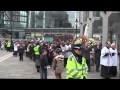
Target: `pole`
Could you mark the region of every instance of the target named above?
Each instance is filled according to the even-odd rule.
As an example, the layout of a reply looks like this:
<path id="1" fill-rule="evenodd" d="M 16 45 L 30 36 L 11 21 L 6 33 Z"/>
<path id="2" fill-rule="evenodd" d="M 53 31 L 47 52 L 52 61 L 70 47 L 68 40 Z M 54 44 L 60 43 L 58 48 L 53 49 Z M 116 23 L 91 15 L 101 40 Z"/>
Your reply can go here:
<path id="1" fill-rule="evenodd" d="M 26 29 L 25 31 L 25 40 L 26 38 Z"/>
<path id="2" fill-rule="evenodd" d="M 12 10 L 11 12 L 10 19 L 11 31 L 11 45 L 12 43 Z"/>
<path id="3" fill-rule="evenodd" d="M 43 28 L 45 28 L 45 11 L 43 11 Z"/>
<path id="4" fill-rule="evenodd" d="M 77 24 L 76 26 L 76 40 L 77 38 Z"/>

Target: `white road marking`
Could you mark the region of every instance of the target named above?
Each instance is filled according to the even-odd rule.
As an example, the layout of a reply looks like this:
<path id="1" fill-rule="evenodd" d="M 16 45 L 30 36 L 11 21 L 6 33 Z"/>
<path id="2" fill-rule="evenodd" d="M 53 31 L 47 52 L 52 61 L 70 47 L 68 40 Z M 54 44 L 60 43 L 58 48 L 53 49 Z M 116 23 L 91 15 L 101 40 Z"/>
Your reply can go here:
<path id="1" fill-rule="evenodd" d="M 11 52 L 10 54 L 8 54 L 2 57 L 0 57 L 0 62 L 1 62 L 13 56 Z"/>

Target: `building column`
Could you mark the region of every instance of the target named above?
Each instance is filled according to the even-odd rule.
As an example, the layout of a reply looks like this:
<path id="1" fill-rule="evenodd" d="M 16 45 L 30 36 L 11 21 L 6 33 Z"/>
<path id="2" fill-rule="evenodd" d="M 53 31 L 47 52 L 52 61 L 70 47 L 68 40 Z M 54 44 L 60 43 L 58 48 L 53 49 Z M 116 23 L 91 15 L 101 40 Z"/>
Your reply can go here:
<path id="1" fill-rule="evenodd" d="M 118 38 L 118 34 L 116 34 L 116 47 L 118 50 L 118 43 L 119 39 Z"/>
<path id="2" fill-rule="evenodd" d="M 28 18 L 28 28 L 31 28 L 31 11 L 29 11 Z"/>
<path id="3" fill-rule="evenodd" d="M 80 36 L 84 35 L 83 34 L 83 25 L 84 27 L 83 20 L 83 15 L 84 11 L 80 11 L 80 15 L 79 13 L 80 17 Z"/>
<path id="4" fill-rule="evenodd" d="M 43 28 L 45 28 L 45 11 L 43 11 Z"/>
<path id="5" fill-rule="evenodd" d="M 80 29 L 80 38 L 83 34 L 83 24 L 81 24 Z"/>
<path id="6" fill-rule="evenodd" d="M 102 34 L 102 47 L 105 47 L 106 46 L 106 42 L 108 39 L 108 17 L 104 15 L 103 17 L 103 21 Z"/>

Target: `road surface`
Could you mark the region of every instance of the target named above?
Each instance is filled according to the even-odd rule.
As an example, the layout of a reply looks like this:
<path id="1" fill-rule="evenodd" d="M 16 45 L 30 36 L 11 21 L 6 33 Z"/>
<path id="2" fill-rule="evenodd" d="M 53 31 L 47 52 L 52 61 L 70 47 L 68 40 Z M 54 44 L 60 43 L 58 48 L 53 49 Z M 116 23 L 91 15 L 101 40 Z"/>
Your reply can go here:
<path id="1" fill-rule="evenodd" d="M 3 79 L 40 79 L 40 73 L 37 72 L 35 67 L 35 63 L 24 56 L 24 61 L 22 62 L 23 61 L 19 61 L 19 57 L 17 56 L 18 57 L 14 57 L 12 54 L 12 52 L 8 52 L 0 50 L 0 78 Z M 88 75 L 88 79 L 103 79 L 100 77 L 100 73 L 96 72 L 95 71 L 95 67 L 91 67 L 92 69 L 91 73 L 90 71 Z M 53 71 L 51 70 L 53 69 L 48 69 L 48 79 L 55 79 L 55 76 Z M 65 73 L 65 69 L 62 75 L 63 80 L 64 79 L 66 78 Z M 119 75 L 118 73 L 117 77 L 111 78 L 114 79 L 119 79 Z"/>

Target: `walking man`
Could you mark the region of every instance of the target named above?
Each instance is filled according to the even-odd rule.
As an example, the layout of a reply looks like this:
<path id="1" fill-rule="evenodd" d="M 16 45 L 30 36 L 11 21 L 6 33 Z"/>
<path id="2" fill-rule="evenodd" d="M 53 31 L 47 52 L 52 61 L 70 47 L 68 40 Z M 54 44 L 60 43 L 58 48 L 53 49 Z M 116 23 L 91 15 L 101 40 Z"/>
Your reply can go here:
<path id="1" fill-rule="evenodd" d="M 40 61 L 40 67 L 41 75 L 40 73 L 41 79 L 47 79 L 47 68 L 48 64 L 47 53 L 46 49 L 43 49 L 41 53 L 39 63 Z"/>

